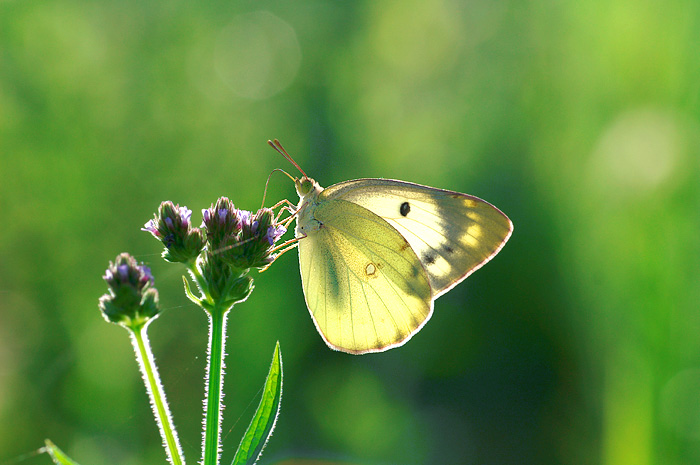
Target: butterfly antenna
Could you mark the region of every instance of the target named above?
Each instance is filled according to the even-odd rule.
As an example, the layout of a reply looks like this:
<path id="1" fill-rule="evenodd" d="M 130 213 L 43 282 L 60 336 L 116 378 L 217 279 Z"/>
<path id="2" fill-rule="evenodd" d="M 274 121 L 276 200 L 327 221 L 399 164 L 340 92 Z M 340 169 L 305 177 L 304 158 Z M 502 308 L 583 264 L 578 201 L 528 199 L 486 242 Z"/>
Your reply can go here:
<path id="1" fill-rule="evenodd" d="M 294 160 L 288 153 L 281 144 L 278 139 L 274 139 L 274 141 L 268 140 L 268 144 L 279 153 L 283 156 L 291 163 L 301 172 L 304 177 L 308 177 L 302 169 Z"/>
<path id="2" fill-rule="evenodd" d="M 268 176 L 265 186 L 264 192 L 262 200 L 261 208 L 263 208 L 265 203 L 266 195 L 268 188 L 269 182 L 272 174 L 277 171 L 281 172 L 287 176 L 294 182 L 296 182 L 296 179 L 285 171 L 281 169 L 277 168 L 276 168 L 272 170 Z"/>

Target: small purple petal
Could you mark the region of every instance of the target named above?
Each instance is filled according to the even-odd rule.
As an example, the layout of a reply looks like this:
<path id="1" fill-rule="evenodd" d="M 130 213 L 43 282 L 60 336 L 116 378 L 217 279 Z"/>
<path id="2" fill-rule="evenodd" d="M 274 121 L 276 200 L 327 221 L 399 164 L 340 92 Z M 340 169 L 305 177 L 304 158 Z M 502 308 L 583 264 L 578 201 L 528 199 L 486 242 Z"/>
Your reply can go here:
<path id="1" fill-rule="evenodd" d="M 284 226 L 280 226 L 276 227 L 271 224 L 268 228 L 266 236 L 268 240 L 270 245 L 272 245 L 288 230 Z"/>
<path id="2" fill-rule="evenodd" d="M 179 208 L 179 212 L 180 218 L 182 225 L 186 227 L 187 229 L 189 226 L 190 220 L 192 212 L 189 208 L 183 206 Z"/>
<path id="3" fill-rule="evenodd" d="M 278 239 L 287 232 L 287 228 L 285 226 L 281 225 L 280 224 L 277 228 L 277 239 Z"/>
<path id="4" fill-rule="evenodd" d="M 141 230 L 144 231 L 148 232 L 155 236 L 155 237 L 159 237 L 159 233 L 157 228 L 157 224 L 155 220 L 153 219 L 152 219 L 147 222 Z"/>
<path id="5" fill-rule="evenodd" d="M 189 222 L 192 212 L 189 208 L 183 206 L 179 208 L 179 214 L 183 224 L 187 224 Z"/>
<path id="6" fill-rule="evenodd" d="M 139 266 L 139 267 L 142 273 L 142 275 L 141 282 L 145 283 L 145 282 L 149 281 L 152 283 L 154 282 L 154 278 L 151 272 L 150 268 L 144 265 Z"/>
<path id="7" fill-rule="evenodd" d="M 173 222 L 171 218 L 167 217 L 164 220 L 169 229 L 173 229 Z"/>
<path id="8" fill-rule="evenodd" d="M 127 281 L 128 279 L 129 271 L 129 267 L 127 264 L 117 265 L 117 271 L 119 275 L 119 278 L 123 281 Z"/>
<path id="9" fill-rule="evenodd" d="M 255 233 L 257 230 L 259 225 L 259 221 L 258 220 L 254 220 L 251 225 L 251 232 Z"/>
<path id="10" fill-rule="evenodd" d="M 205 222 L 209 222 L 210 220 L 210 213 L 209 209 L 202 209 L 203 221 Z"/>
<path id="11" fill-rule="evenodd" d="M 243 225 L 250 225 L 252 217 L 252 213 L 250 211 L 240 210 L 238 212 L 240 218 Z"/>
<path id="12" fill-rule="evenodd" d="M 228 210 L 226 209 L 219 209 L 218 211 L 219 221 L 220 225 L 226 224 L 225 223 L 225 221 L 228 214 Z"/>

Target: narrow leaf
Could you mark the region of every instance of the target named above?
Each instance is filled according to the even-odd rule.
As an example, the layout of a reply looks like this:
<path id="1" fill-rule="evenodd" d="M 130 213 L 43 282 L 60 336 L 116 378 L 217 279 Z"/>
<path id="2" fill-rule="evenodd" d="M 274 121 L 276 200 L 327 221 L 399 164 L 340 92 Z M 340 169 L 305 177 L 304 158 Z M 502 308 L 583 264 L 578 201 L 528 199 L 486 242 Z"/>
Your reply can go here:
<path id="1" fill-rule="evenodd" d="M 56 465 L 78 465 L 78 463 L 74 461 L 67 456 L 53 443 L 47 439 L 45 441 L 46 446 L 46 450 Z"/>
<path id="2" fill-rule="evenodd" d="M 191 292 L 190 286 L 188 281 L 185 276 L 182 276 L 186 295 L 191 301 L 199 306 L 202 306 L 202 301 Z"/>
<path id="3" fill-rule="evenodd" d="M 280 409 L 281 401 L 283 376 L 281 352 L 277 341 L 271 366 L 266 381 L 260 403 L 252 420 L 239 446 L 233 461 L 231 465 L 251 465 L 257 462 L 275 426 Z"/>

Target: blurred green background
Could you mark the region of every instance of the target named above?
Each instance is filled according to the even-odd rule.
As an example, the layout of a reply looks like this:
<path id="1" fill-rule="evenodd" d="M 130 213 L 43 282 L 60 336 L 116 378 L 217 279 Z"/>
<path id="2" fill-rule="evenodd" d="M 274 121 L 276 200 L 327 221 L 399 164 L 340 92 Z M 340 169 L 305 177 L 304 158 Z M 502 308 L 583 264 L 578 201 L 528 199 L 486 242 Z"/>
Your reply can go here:
<path id="1" fill-rule="evenodd" d="M 102 320 L 96 300 L 107 289 L 100 276 L 119 252 L 127 251 L 152 267 L 165 312 L 150 329 L 154 350 L 189 463 L 198 461 L 207 328 L 205 315 L 184 298 L 180 267 L 161 261 L 159 243 L 140 229 L 164 199 L 191 207 L 197 225 L 202 211 L 223 194 L 245 209 L 258 209 L 267 176 L 273 168 L 295 169 L 265 144 L 278 137 L 309 175 L 325 186 L 362 176 L 395 178 L 478 195 L 502 209 L 515 222 L 514 236 L 493 261 L 438 301 L 431 322 L 403 348 L 360 357 L 330 351 L 317 334 L 304 304 L 294 251 L 256 278 L 256 291 L 229 318 L 223 461 L 228 464 L 252 415 L 277 339 L 281 343 L 285 373 L 282 414 L 261 463 L 466 464 L 700 464 L 700 4 L 697 0 L 471 1 L 427 0 L 347 1 L 138 1 L 0 0 L 0 279 L 0 463 L 6 464 L 51 439 L 82 464 L 124 465 L 166 462 L 125 330 Z M 266 204 L 297 196 L 289 179 L 275 173 Z M 48 464 L 45 456 L 23 458 L 17 463 Z"/>

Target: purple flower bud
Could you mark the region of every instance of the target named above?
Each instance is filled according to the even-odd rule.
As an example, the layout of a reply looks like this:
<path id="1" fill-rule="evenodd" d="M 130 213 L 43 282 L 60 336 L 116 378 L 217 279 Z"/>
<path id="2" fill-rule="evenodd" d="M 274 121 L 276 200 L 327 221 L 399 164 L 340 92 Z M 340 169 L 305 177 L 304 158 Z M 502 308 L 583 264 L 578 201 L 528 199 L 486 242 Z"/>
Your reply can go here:
<path id="1" fill-rule="evenodd" d="M 181 206 L 183 207 L 179 207 L 179 213 L 183 226 L 188 227 L 192 212 L 190 209 L 185 206 Z"/>
<path id="2" fill-rule="evenodd" d="M 205 229 L 207 247 L 211 250 L 219 251 L 219 253 L 225 253 L 235 247 L 241 227 L 240 221 L 234 204 L 227 197 L 220 197 L 207 211 L 203 225 Z"/>
<path id="3" fill-rule="evenodd" d="M 108 292 L 99 299 L 99 307 L 104 317 L 109 321 L 133 328 L 143 324 L 158 314 L 158 297 L 157 292 L 153 287 L 153 277 L 149 268 L 143 264 L 139 265 L 131 255 L 125 253 L 119 255 L 114 262 L 110 262 L 109 266 L 105 272 L 104 278 L 108 286 Z M 148 302 L 144 299 L 148 295 Z"/>
<path id="4" fill-rule="evenodd" d="M 196 233 L 196 228 L 191 227 L 191 219 L 192 211 L 185 206 L 179 206 L 170 201 L 166 201 L 161 203 L 155 218 L 147 223 L 143 229 L 161 241 L 165 247 L 163 256 L 167 261 L 176 262 L 190 262 L 198 256 L 204 246 L 203 241 L 192 240 L 191 236 Z M 208 215 L 204 209 L 203 215 L 206 219 Z"/>
<path id="5" fill-rule="evenodd" d="M 287 230 L 284 226 L 280 225 L 276 227 L 273 225 L 269 225 L 266 235 L 268 241 L 271 246 L 283 235 L 285 234 Z"/>
<path id="6" fill-rule="evenodd" d="M 126 282 L 128 281 L 129 273 L 129 266 L 126 264 L 122 264 L 117 266 L 117 271 L 122 282 Z"/>

